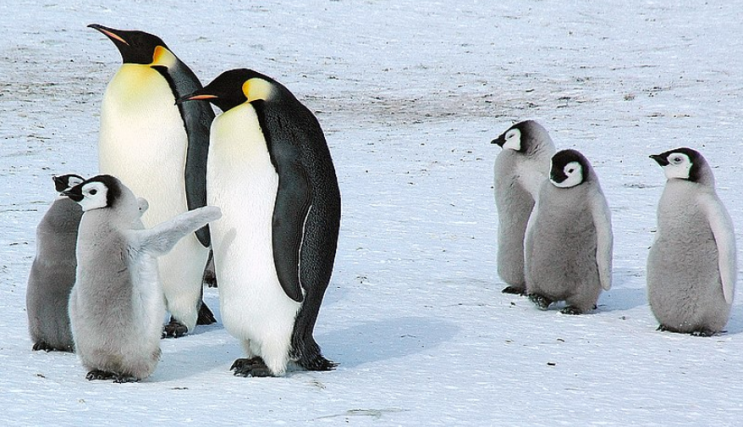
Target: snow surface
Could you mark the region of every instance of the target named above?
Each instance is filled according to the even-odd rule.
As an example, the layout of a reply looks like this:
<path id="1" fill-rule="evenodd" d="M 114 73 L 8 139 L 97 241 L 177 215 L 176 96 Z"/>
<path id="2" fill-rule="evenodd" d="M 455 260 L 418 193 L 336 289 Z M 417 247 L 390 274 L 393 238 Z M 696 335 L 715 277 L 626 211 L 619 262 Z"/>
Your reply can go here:
<path id="1" fill-rule="evenodd" d="M 743 230 L 743 198 L 735 188 L 741 173 L 743 34 L 741 1 L 714 2 L 615 0 L 591 2 L 546 0 L 441 2 L 425 0 L 207 2 L 193 1 L 31 2 L 4 0 L 0 6 L 0 174 L 0 425 L 426 425 L 593 425 L 598 426 L 741 425 L 743 421 L 743 319 L 740 294 L 725 334 L 708 338 L 658 332 L 646 300 L 645 263 L 655 224 L 655 208 L 665 181 L 661 170 L 647 155 L 684 145 L 700 150 L 714 167 L 719 192 L 739 230 Z M 71 172 L 94 175 L 100 102 L 106 85 L 120 64 L 119 52 L 90 23 L 156 33 L 207 83 L 227 68 L 250 67 L 279 79 L 316 112 L 331 146 L 343 195 L 342 231 L 334 274 L 315 333 L 325 355 L 341 365 L 332 373 L 295 372 L 283 378 L 239 378 L 228 371 L 233 360 L 243 355 L 239 343 L 218 324 L 199 328 L 193 336 L 162 342 L 163 356 L 153 376 L 141 383 L 90 382 L 73 354 L 31 352 L 25 309 L 26 280 L 34 254 L 34 229 L 54 196 L 51 175 Z M 615 236 L 614 289 L 602 295 L 595 314 L 567 317 L 554 309 L 541 313 L 525 298 L 502 294 L 495 263 L 497 217 L 492 194 L 492 166 L 499 149 L 489 142 L 516 120 L 535 118 L 549 130 L 559 148 L 578 148 L 593 162 L 612 210 Z M 218 308 L 217 290 L 207 290 L 207 303 Z"/>

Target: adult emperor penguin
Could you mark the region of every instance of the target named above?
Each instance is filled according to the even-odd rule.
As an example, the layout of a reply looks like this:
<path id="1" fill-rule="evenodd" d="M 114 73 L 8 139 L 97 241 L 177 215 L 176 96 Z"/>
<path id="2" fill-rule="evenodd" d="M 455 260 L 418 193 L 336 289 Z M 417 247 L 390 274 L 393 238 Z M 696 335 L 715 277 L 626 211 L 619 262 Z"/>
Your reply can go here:
<path id="1" fill-rule="evenodd" d="M 531 300 L 541 309 L 546 310 L 551 303 L 557 301 L 566 301 L 567 306 L 561 311 L 566 314 L 580 314 L 594 309 L 602 288 L 609 291 L 611 284 L 613 238 L 609 208 L 599 183 L 598 178 L 588 160 L 578 151 L 570 149 L 557 152 L 551 160 L 550 179 L 542 184 L 533 219 L 528 227 L 525 245 L 525 267 L 527 292 Z"/>
<path id="2" fill-rule="evenodd" d="M 51 205 L 36 228 L 36 253 L 29 276 L 26 294 L 26 300 L 29 331 L 33 344 L 33 350 L 60 351 L 74 351 L 74 346 L 67 307 L 70 293 L 75 282 L 76 256 L 76 245 L 79 225 L 83 210 L 79 205 L 68 198 L 60 195 Z M 78 175 L 70 174 L 53 177 L 56 190 L 59 194 L 85 181 Z"/>
<path id="3" fill-rule="evenodd" d="M 98 175 L 63 193 L 80 204 L 84 213 L 81 220 L 77 245 L 77 262 L 76 281 L 70 296 L 69 313 L 76 352 L 83 365 L 88 369 L 87 379 L 113 379 L 117 382 L 139 381 L 153 373 L 159 359 L 162 321 L 166 311 L 158 270 L 157 257 L 167 253 L 180 240 L 221 215 L 218 207 L 203 207 L 183 213 L 150 229 L 140 228 L 141 205 L 130 190 L 117 179 L 109 175 Z"/>
<path id="4" fill-rule="evenodd" d="M 317 119 L 287 88 L 271 78 L 248 69 L 237 69 L 223 73 L 205 87 L 181 100 L 208 100 L 224 112 L 214 120 L 211 130 L 208 169 L 208 203 L 222 207 L 224 219 L 212 227 L 215 265 L 218 278 L 222 320 L 227 330 L 241 341 L 248 358 L 238 360 L 231 366 L 237 376 L 278 376 L 284 374 L 290 360 L 309 370 L 330 370 L 336 365 L 324 357 L 313 337 L 313 331 L 324 293 L 331 277 L 337 243 L 341 211 L 340 193 L 329 149 Z"/>
<path id="5" fill-rule="evenodd" d="M 151 206 L 142 219 L 146 227 L 150 227 L 187 210 L 206 205 L 206 163 L 208 151 L 209 127 L 214 117 L 213 109 L 206 103 L 174 104 L 178 98 L 202 87 L 194 73 L 174 55 L 159 37 L 144 32 L 118 30 L 94 24 L 89 26 L 108 36 L 121 53 L 123 64 L 108 85 L 103 100 L 99 141 L 99 165 L 101 173 L 110 174 L 119 178 L 136 194 L 148 200 Z M 194 329 L 195 324 L 209 324 L 215 321 L 211 312 L 202 301 L 202 277 L 207 260 L 210 242 L 208 228 L 203 228 L 194 236 L 186 236 L 169 254 L 158 259 L 168 311 L 172 314 L 171 322 L 165 327 L 165 335 L 176 337 Z"/>
<path id="6" fill-rule="evenodd" d="M 651 157 L 663 168 L 667 181 L 658 205 L 657 218 L 658 224 L 656 236 L 649 252 L 647 266 L 647 284 L 650 307 L 662 330 L 708 336 L 721 331 L 727 323 L 733 301 L 737 270 L 737 256 L 734 229 L 730 216 L 716 193 L 713 172 L 704 157 L 697 151 L 687 148 L 677 148 Z"/>
<path id="7" fill-rule="evenodd" d="M 536 121 L 528 120 L 513 125 L 492 142 L 503 149 L 496 158 L 494 169 L 494 178 L 495 200 L 499 218 L 497 263 L 498 275 L 508 284 L 503 293 L 525 294 L 524 263 L 524 242 L 527 224 L 541 185 L 547 178 L 550 166 L 550 160 L 555 151 L 555 146 L 546 129 Z"/>

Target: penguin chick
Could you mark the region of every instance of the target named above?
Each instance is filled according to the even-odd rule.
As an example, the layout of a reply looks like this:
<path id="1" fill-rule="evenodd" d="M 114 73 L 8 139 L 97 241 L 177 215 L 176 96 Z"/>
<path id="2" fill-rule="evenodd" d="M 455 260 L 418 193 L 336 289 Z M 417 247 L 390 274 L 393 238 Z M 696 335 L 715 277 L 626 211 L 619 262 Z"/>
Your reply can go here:
<path id="1" fill-rule="evenodd" d="M 657 216 L 658 225 L 655 239 L 649 251 L 647 263 L 647 283 L 649 303 L 653 313 L 660 324 L 659 330 L 663 330 L 707 336 L 720 332 L 727 323 L 732 305 L 737 271 L 737 254 L 733 223 L 726 209 L 716 193 L 713 172 L 704 157 L 697 151 L 687 148 L 677 148 L 651 157 L 663 168 L 667 181 L 658 205 Z"/>
<path id="2" fill-rule="evenodd" d="M 497 266 L 499 277 L 508 284 L 503 293 L 524 294 L 526 288 L 524 276 L 524 242 L 527 225 L 541 185 L 546 179 L 549 172 L 550 160 L 555 151 L 555 146 L 546 129 L 534 120 L 527 120 L 514 125 L 493 141 L 503 149 L 496 158 L 494 169 L 494 179 L 495 199 L 498 216 L 498 241 Z"/>
<path id="3" fill-rule="evenodd" d="M 588 160 L 576 150 L 563 150 L 553 155 L 549 181 L 542 184 L 533 219 L 528 226 L 525 247 L 527 293 L 540 309 L 546 310 L 551 303 L 566 300 L 567 306 L 561 311 L 566 314 L 580 314 L 594 309 L 602 288 L 609 291 L 611 284 L 613 239 L 609 207 L 599 184 L 598 178 Z"/>
<path id="4" fill-rule="evenodd" d="M 88 26 L 99 31 L 111 40 L 121 54 L 122 64 L 107 86 L 102 102 L 99 144 L 99 166 L 101 173 L 117 176 L 136 194 L 149 200 L 153 207 L 141 218 L 146 227 L 151 227 L 189 209 L 193 209 L 206 205 L 206 167 L 210 125 L 214 117 L 213 109 L 206 103 L 175 104 L 178 97 L 203 87 L 194 72 L 173 53 L 160 37 L 141 31 L 120 30 L 93 24 Z M 182 239 L 171 252 L 158 260 L 167 307 L 172 319 L 164 328 L 165 337 L 179 337 L 194 329 L 196 324 L 210 324 L 216 321 L 211 311 L 203 302 L 202 279 L 209 252 L 210 240 L 208 228 L 204 227 L 193 236 Z"/>
<path id="5" fill-rule="evenodd" d="M 36 228 L 36 255 L 32 264 L 26 292 L 26 301 L 29 331 L 33 345 L 33 350 L 60 351 L 72 352 L 74 345 L 67 308 L 70 293 L 75 282 L 76 258 L 75 251 L 79 225 L 83 210 L 79 205 L 68 198 L 60 195 L 51 205 Z M 84 178 L 74 174 L 53 177 L 56 191 L 61 193 L 83 182 Z"/>
<path id="6" fill-rule="evenodd" d="M 285 374 L 289 360 L 308 370 L 329 370 L 337 366 L 323 356 L 312 334 L 324 294 L 332 274 L 341 214 L 340 192 L 330 152 L 322 130 L 315 116 L 287 88 L 268 76 L 246 69 L 225 71 L 203 89 L 183 98 L 179 102 L 208 101 L 224 111 L 212 123 L 208 161 L 207 198 L 209 204 L 219 205 L 224 210 L 224 219 L 211 227 L 216 274 L 218 278 L 222 320 L 227 330 L 241 342 L 248 357 L 236 360 L 232 368 L 238 376 L 276 376 Z"/>
<path id="7" fill-rule="evenodd" d="M 113 379 L 117 382 L 138 381 L 148 376 L 154 371 L 160 355 L 161 322 L 165 314 L 165 302 L 158 274 L 157 257 L 168 252 L 182 238 L 221 216 L 219 208 L 205 207 L 188 211 L 150 229 L 143 229 L 139 218 L 147 206 L 116 178 L 109 175 L 98 175 L 62 193 L 79 204 L 84 212 L 80 223 L 77 247 L 77 277 L 69 300 L 69 313 L 76 352 L 84 367 L 88 369 L 87 379 Z"/>

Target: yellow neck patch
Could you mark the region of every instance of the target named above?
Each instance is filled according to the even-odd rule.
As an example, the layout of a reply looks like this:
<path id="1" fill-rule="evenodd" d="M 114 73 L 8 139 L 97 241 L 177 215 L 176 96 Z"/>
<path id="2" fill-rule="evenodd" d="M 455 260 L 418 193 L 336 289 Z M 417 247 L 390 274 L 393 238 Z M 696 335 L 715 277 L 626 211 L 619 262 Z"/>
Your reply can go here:
<path id="1" fill-rule="evenodd" d="M 243 92 L 249 103 L 256 100 L 269 100 L 272 96 L 274 89 L 273 85 L 269 82 L 260 78 L 251 78 L 244 83 L 242 87 Z"/>
<path id="2" fill-rule="evenodd" d="M 173 53 L 166 48 L 162 46 L 157 46 L 154 51 L 153 56 L 153 60 L 150 66 L 164 66 L 170 68 L 175 65 L 177 59 Z"/>

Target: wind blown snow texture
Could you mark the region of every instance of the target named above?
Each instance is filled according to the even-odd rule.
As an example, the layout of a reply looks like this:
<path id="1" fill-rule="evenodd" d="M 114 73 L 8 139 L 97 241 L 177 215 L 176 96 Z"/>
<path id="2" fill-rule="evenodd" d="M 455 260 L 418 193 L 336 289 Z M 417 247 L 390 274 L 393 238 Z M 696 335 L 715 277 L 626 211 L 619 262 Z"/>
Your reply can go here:
<path id="1" fill-rule="evenodd" d="M 0 182 L 0 425 L 134 425 L 510 425 L 740 425 L 743 415 L 743 320 L 740 291 L 726 333 L 709 339 L 659 332 L 646 300 L 645 264 L 655 225 L 655 208 L 665 181 L 662 171 L 647 155 L 686 145 L 700 150 L 714 168 L 719 191 L 740 233 L 743 228 L 743 195 L 738 191 L 741 173 L 743 34 L 740 2 L 622 1 L 586 2 L 536 1 L 357 1 L 173 2 L 38 2 L 4 1 L 0 11 Z M 51 175 L 65 173 L 96 174 L 99 110 L 104 88 L 121 63 L 113 44 L 85 25 L 92 23 L 156 33 L 206 82 L 229 68 L 250 67 L 279 79 L 316 113 L 326 133 L 338 171 L 344 206 L 336 267 L 315 334 L 326 356 L 341 364 L 333 373 L 295 372 L 283 378 L 256 379 L 234 377 L 228 367 L 243 351 L 219 324 L 199 328 L 193 336 L 162 342 L 163 357 L 152 378 L 137 384 L 90 382 L 73 354 L 31 352 L 25 309 L 26 280 L 34 253 L 34 229 L 54 196 Z M 577 317 L 539 311 L 525 299 L 503 294 L 495 263 L 497 217 L 492 194 L 493 162 L 500 149 L 489 142 L 516 120 L 537 119 L 549 130 L 559 149 L 576 148 L 591 159 L 612 210 L 615 239 L 614 288 L 601 296 L 596 313 Z M 207 290 L 206 300 L 213 309 L 219 305 L 216 290 Z"/>

